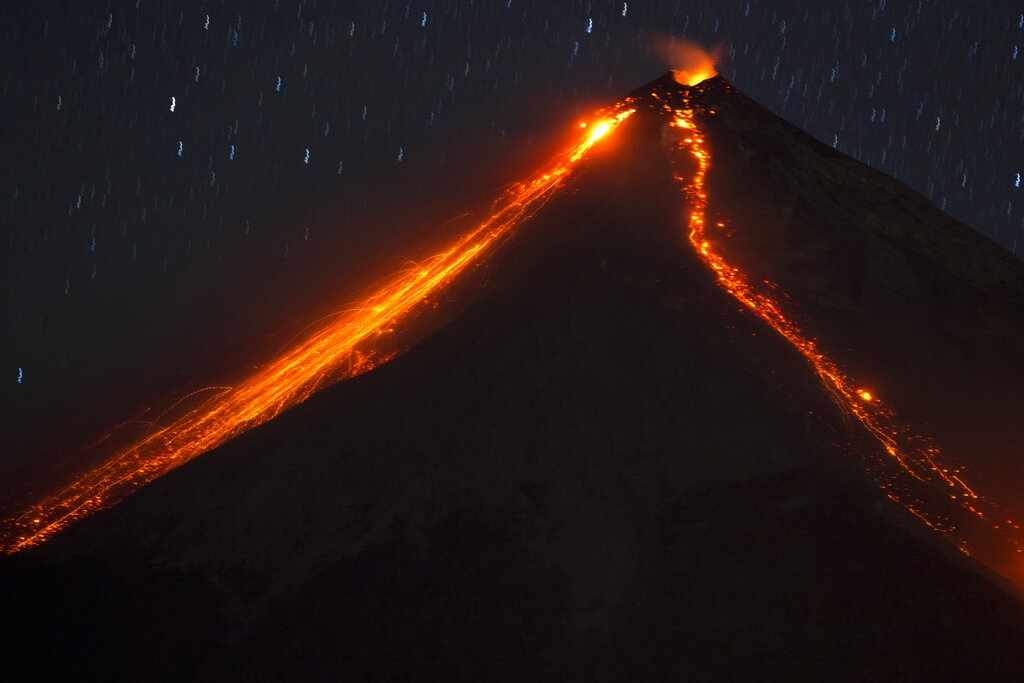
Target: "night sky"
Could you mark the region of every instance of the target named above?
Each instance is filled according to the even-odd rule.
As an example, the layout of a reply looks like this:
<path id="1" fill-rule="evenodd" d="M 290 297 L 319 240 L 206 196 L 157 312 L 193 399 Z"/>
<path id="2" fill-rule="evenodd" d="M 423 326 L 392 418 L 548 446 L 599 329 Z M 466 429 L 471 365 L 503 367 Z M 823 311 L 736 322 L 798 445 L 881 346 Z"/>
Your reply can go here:
<path id="1" fill-rule="evenodd" d="M 199 372 L 181 359 L 215 360 L 183 349 L 221 344 L 219 354 L 265 329 L 252 322 L 252 293 L 279 293 L 265 313 L 279 326 L 309 308 L 289 301 L 312 282 L 320 289 L 304 298 L 343 301 L 347 291 L 328 291 L 310 273 L 354 268 L 363 252 L 407 255 L 399 243 L 381 251 L 388 239 L 431 234 L 444 219 L 474 208 L 523 171 L 532 145 L 541 146 L 577 119 L 666 71 L 651 46 L 661 36 L 683 37 L 723 48 L 722 73 L 744 92 L 830 145 L 907 183 L 940 207 L 1020 255 L 1024 247 L 1024 28 L 1024 2 L 805 2 L 687 2 L 502 0 L 341 2 L 284 0 L 11 1 L 0 4 L 0 156 L 0 279 L 3 289 L 0 356 L 0 435 L 47 412 L 58 395 L 87 397 L 106 387 L 143 384 L 174 386 L 176 375 Z M 434 205 L 392 235 L 381 217 L 402 202 Z M 230 318 L 240 309 L 250 311 L 247 324 Z"/>

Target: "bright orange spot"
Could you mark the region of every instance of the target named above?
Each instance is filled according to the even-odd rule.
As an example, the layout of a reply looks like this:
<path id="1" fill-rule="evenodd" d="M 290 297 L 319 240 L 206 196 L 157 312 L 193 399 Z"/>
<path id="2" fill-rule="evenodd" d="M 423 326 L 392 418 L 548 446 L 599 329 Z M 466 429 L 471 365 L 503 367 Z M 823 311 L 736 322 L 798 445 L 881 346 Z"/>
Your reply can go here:
<path id="1" fill-rule="evenodd" d="M 860 389 L 855 393 L 863 400 L 870 403 L 873 399 L 873 397 L 869 390 L 864 389 Z"/>
<path id="2" fill-rule="evenodd" d="M 606 135 L 612 128 L 612 124 L 608 121 L 604 121 L 596 127 L 594 129 L 591 133 L 590 140 L 591 144 L 595 143 Z"/>

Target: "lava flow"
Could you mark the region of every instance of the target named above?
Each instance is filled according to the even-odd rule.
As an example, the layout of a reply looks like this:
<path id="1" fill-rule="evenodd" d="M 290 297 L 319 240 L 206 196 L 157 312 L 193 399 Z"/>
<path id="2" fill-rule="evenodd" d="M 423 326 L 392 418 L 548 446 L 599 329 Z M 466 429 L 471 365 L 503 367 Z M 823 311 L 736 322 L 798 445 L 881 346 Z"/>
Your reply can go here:
<path id="1" fill-rule="evenodd" d="M 375 341 L 478 261 L 546 202 L 558 186 L 565 181 L 582 157 L 635 111 L 623 102 L 599 114 L 575 143 L 560 153 L 544 170 L 512 186 L 496 203 L 490 217 L 447 249 L 416 266 L 394 275 L 358 306 L 340 313 L 333 321 L 269 363 L 239 385 L 227 388 L 169 424 L 158 428 L 56 492 L 31 505 L 5 521 L 0 529 L 0 550 L 10 553 L 41 543 L 76 520 L 117 503 L 139 487 L 305 400 L 318 389 L 361 373 L 388 359 L 375 350 Z"/>
<path id="2" fill-rule="evenodd" d="M 1019 563 L 1006 560 L 1024 549 L 1024 536 L 1018 523 L 1010 519 L 998 505 L 981 497 L 964 482 L 961 470 L 941 464 L 939 450 L 926 439 L 916 434 L 869 390 L 859 385 L 784 313 L 777 300 L 759 290 L 739 267 L 730 263 L 717 251 L 706 230 L 707 195 L 704 188 L 706 175 L 711 165 L 711 157 L 689 101 L 681 108 L 673 108 L 655 92 L 651 95 L 659 101 L 661 110 L 672 118 L 669 124 L 676 132 L 675 154 L 688 154 L 696 163 L 696 170 L 690 179 L 675 175 L 689 202 L 689 241 L 707 267 L 711 269 L 721 287 L 785 338 L 808 361 L 834 402 L 844 414 L 853 416 L 880 445 L 890 459 L 869 470 L 889 498 L 899 503 L 929 526 L 947 535 L 968 555 L 974 554 L 1023 586 Z M 675 157 L 677 169 L 685 166 Z M 778 287 L 766 282 L 770 291 Z"/>

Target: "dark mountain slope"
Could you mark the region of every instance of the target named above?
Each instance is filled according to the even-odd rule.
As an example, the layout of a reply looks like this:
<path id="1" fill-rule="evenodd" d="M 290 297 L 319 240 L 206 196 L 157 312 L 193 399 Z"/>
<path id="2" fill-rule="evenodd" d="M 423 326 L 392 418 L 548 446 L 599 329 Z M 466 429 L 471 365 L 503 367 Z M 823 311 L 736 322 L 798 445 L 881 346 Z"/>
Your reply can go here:
<path id="1" fill-rule="evenodd" d="M 757 280 L 769 279 L 792 298 L 794 311 L 812 337 L 925 434 L 930 434 L 953 461 L 965 466 L 980 488 L 1010 506 L 1016 517 L 1024 516 L 1024 434 L 1020 420 L 1020 390 L 1024 385 L 1024 265 L 1001 247 L 940 211 L 916 192 L 812 139 L 765 110 L 718 77 L 703 84 L 698 99 L 704 109 L 717 112 L 699 116 L 715 156 L 707 181 L 711 211 L 727 220 L 730 237 L 722 242 L 722 250 Z"/>
<path id="2" fill-rule="evenodd" d="M 1024 612 L 1018 600 L 981 576 L 958 552 L 880 494 L 847 444 L 863 436 L 830 405 L 803 359 L 722 291 L 685 242 L 683 198 L 673 181 L 661 137 L 662 119 L 641 110 L 581 171 L 578 177 L 490 262 L 448 295 L 445 308 L 467 302 L 465 311 L 409 352 L 364 376 L 329 389 L 264 426 L 182 467 L 40 548 L 5 562 L 8 614 L 25 628 L 16 642 L 22 659 L 68 647 L 72 672 L 113 666 L 138 678 L 321 680 L 368 678 L 522 679 L 595 678 L 937 679 L 956 675 L 995 681 L 1016 676 L 1024 659 Z"/>

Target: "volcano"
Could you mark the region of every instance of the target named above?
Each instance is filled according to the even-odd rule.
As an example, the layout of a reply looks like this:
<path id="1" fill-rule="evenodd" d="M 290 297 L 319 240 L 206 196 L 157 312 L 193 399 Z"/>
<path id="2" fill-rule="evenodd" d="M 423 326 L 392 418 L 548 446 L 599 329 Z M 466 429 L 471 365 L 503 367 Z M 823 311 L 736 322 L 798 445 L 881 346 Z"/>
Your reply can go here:
<path id="1" fill-rule="evenodd" d="M 153 481 L 117 505 L 2 563 L 10 656 L 43 675 L 246 680 L 649 678 L 1016 679 L 1024 660 L 1024 609 L 1016 583 L 1024 577 L 1017 521 L 1024 518 L 1024 458 L 1015 393 L 1024 381 L 1024 266 L 902 185 L 814 140 L 752 102 L 719 76 L 687 87 L 668 74 L 622 100 L 636 112 L 588 154 L 558 192 L 486 260 L 445 289 L 427 323 L 406 325 L 420 340 L 388 363 L 321 391 L 296 407 Z"/>

